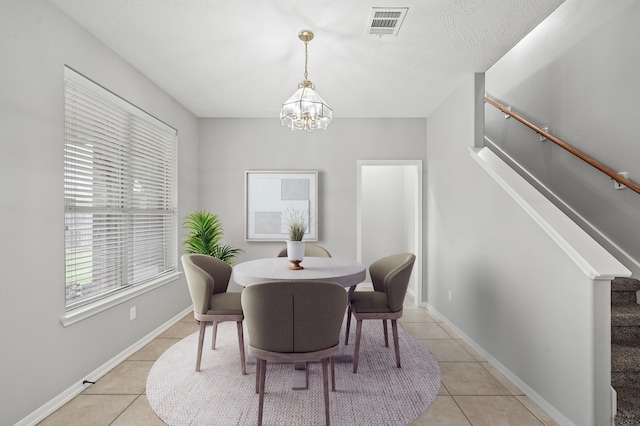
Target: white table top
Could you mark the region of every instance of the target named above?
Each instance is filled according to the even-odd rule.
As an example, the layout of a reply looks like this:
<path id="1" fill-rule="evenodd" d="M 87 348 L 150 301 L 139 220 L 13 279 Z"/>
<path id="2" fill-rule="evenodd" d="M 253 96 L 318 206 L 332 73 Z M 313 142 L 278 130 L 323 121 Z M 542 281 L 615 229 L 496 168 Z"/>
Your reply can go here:
<path id="1" fill-rule="evenodd" d="M 270 280 L 327 280 L 339 283 L 345 287 L 351 287 L 365 280 L 366 274 L 366 269 L 364 265 L 354 261 L 336 258 L 314 257 L 305 257 L 301 263 L 304 269 L 300 270 L 290 270 L 291 262 L 285 257 L 274 257 L 243 262 L 234 266 L 232 278 L 237 284 L 245 287 L 251 283 Z"/>

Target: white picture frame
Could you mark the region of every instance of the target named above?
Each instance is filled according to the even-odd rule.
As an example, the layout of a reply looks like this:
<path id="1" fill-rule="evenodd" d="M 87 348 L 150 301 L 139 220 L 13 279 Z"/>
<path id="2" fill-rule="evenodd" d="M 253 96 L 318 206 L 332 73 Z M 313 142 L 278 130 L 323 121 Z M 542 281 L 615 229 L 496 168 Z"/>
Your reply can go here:
<path id="1" fill-rule="evenodd" d="M 318 241 L 318 209 L 317 205 L 318 195 L 318 171 L 281 171 L 251 170 L 245 172 L 245 241 L 284 241 L 289 238 L 287 217 L 292 213 L 303 214 L 309 222 L 303 240 L 308 241 Z"/>

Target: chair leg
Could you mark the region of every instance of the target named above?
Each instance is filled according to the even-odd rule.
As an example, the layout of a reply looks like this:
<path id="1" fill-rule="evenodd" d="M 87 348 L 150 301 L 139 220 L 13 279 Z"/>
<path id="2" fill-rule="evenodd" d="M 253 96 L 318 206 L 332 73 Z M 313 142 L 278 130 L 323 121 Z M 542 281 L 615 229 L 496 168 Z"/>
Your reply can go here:
<path id="1" fill-rule="evenodd" d="M 361 335 L 362 324 L 362 320 L 357 320 L 356 331 L 356 339 L 354 352 L 353 363 L 353 373 L 357 373 L 359 354 Z"/>
<path id="2" fill-rule="evenodd" d="M 330 424 L 329 398 L 328 381 L 327 373 L 328 367 L 328 362 L 327 358 L 322 360 L 323 380 L 324 399 L 325 405 L 325 409 L 326 425 L 329 426 Z"/>
<path id="3" fill-rule="evenodd" d="M 239 347 L 241 362 L 241 367 L 242 375 L 246 375 L 246 364 L 244 346 L 243 332 L 243 328 L 242 321 L 237 321 L 237 327 Z"/>
<path id="4" fill-rule="evenodd" d="M 332 391 L 335 391 L 336 389 L 335 370 L 335 360 L 333 356 L 331 357 L 330 358 L 331 375 L 332 379 Z"/>
<path id="5" fill-rule="evenodd" d="M 350 328 L 351 320 L 352 310 L 350 305 L 348 305 L 347 318 L 346 324 L 345 339 L 345 345 L 348 345 L 349 336 L 350 332 Z"/>
<path id="6" fill-rule="evenodd" d="M 383 327 L 384 339 L 385 347 L 388 347 L 388 335 L 387 322 L 386 320 L 382 320 Z"/>
<path id="7" fill-rule="evenodd" d="M 255 386 L 255 394 L 259 394 L 260 385 L 261 369 L 261 360 L 256 358 L 256 367 Z"/>
<path id="8" fill-rule="evenodd" d="M 203 350 L 204 336 L 205 338 L 206 322 L 204 321 L 200 321 L 200 330 L 199 334 L 198 345 L 196 365 L 196 372 L 200 372 L 201 370 L 201 359 Z"/>
<path id="9" fill-rule="evenodd" d="M 399 343 L 397 326 L 397 322 L 394 318 L 394 320 L 391 320 L 392 326 L 393 337 L 395 349 L 396 359 L 397 368 L 401 368 L 400 357 Z"/>
<path id="10" fill-rule="evenodd" d="M 258 360 L 261 364 L 260 370 L 259 399 L 258 422 L 258 426 L 262 426 L 263 411 L 264 403 L 265 386 L 266 372 L 266 368 L 267 360 Z"/>
<path id="11" fill-rule="evenodd" d="M 212 340 L 211 349 L 215 351 L 216 347 L 217 329 L 218 323 L 214 321 L 212 324 Z"/>

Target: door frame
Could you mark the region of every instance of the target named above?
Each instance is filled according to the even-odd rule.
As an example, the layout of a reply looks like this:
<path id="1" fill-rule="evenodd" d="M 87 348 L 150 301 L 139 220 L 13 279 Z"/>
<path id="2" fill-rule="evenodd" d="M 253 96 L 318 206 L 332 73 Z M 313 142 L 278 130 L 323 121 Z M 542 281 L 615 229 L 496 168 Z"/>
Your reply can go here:
<path id="1" fill-rule="evenodd" d="M 423 277 L 423 189 L 422 180 L 423 182 L 422 159 L 412 160 L 357 160 L 357 223 L 356 227 L 357 251 L 357 261 L 362 262 L 362 169 L 366 166 L 407 166 L 414 167 L 416 171 L 417 181 L 415 187 L 415 209 L 414 213 L 416 233 L 414 252 L 416 259 L 414 266 L 414 271 L 416 278 L 416 283 L 414 299 L 417 306 L 426 306 L 426 300 L 424 300 L 425 290 L 425 283 Z"/>

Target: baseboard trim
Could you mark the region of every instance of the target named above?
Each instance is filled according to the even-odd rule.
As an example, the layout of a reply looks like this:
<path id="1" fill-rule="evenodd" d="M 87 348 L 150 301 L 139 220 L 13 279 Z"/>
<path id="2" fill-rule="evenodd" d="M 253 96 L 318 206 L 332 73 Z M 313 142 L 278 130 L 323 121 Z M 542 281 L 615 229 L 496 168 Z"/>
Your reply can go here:
<path id="1" fill-rule="evenodd" d="M 615 417 L 617 414 L 617 393 L 613 387 L 611 387 L 611 393 L 612 409 L 611 422 L 611 426 L 615 426 Z"/>
<path id="2" fill-rule="evenodd" d="M 77 383 L 71 386 L 27 416 L 15 424 L 15 426 L 34 426 L 57 410 L 80 393 L 90 385 L 81 383 L 85 380 L 96 381 L 153 340 L 193 310 L 193 306 L 189 306 L 182 311 L 136 342 L 90 373 L 78 379 Z"/>
<path id="3" fill-rule="evenodd" d="M 560 426 L 576 426 L 573 422 L 547 401 L 507 368 L 502 364 L 467 335 L 454 325 L 431 304 L 427 304 L 427 308 L 436 315 L 461 338 L 475 350 L 487 361 L 523 392 L 527 396 L 555 420 Z"/>

